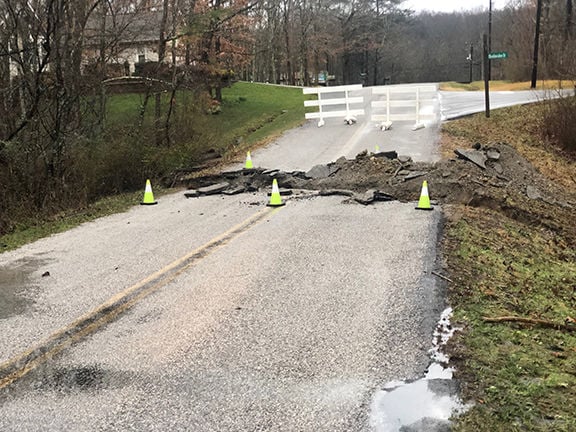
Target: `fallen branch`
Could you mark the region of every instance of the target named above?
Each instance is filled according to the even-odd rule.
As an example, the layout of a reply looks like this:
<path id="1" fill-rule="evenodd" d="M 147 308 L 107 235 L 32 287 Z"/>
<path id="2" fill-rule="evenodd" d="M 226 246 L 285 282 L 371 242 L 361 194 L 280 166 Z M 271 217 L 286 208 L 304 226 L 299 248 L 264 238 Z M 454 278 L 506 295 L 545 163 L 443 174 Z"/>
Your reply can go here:
<path id="1" fill-rule="evenodd" d="M 451 279 L 435 271 L 432 271 L 431 273 L 436 276 L 451 283 L 454 282 Z"/>
<path id="2" fill-rule="evenodd" d="M 540 319 L 522 317 L 508 316 L 504 316 L 500 317 L 483 317 L 483 321 L 490 323 L 513 322 L 525 324 L 541 326 L 542 327 L 571 332 L 576 331 L 576 326 L 568 325 L 546 320 Z"/>

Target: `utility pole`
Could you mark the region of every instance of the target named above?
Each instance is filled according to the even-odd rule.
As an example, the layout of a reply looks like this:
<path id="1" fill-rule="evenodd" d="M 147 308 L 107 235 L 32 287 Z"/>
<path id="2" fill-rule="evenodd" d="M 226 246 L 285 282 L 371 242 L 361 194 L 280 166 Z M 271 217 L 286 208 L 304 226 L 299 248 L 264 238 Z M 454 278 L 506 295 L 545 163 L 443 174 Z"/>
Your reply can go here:
<path id="1" fill-rule="evenodd" d="M 488 31 L 488 52 L 491 52 L 492 40 L 492 18 L 493 4 L 492 0 L 489 0 L 489 10 Z M 488 78 L 488 80 L 491 80 L 491 60 L 487 58 L 488 66 L 487 72 Z"/>
<path id="2" fill-rule="evenodd" d="M 536 26 L 534 44 L 533 64 L 532 73 L 531 88 L 534 89 L 536 88 L 537 78 L 538 58 L 539 52 L 540 27 L 541 16 L 542 10 L 542 0 L 537 0 L 536 22 Z"/>
<path id="3" fill-rule="evenodd" d="M 474 55 L 473 45 L 474 44 L 470 43 L 469 54 L 468 58 L 469 62 L 469 83 L 472 83 L 473 79 L 473 63 L 474 59 L 473 55 Z"/>

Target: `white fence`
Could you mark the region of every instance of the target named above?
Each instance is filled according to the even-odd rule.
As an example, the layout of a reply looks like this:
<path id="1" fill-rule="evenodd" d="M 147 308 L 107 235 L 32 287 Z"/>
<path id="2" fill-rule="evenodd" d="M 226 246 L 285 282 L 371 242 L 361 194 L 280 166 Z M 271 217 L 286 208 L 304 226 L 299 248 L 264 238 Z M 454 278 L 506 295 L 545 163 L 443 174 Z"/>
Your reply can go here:
<path id="1" fill-rule="evenodd" d="M 351 105 L 363 104 L 364 100 L 363 96 L 352 97 L 348 94 L 352 91 L 362 90 L 362 84 L 354 85 L 327 87 L 303 88 L 303 94 L 317 94 L 318 100 L 308 100 L 304 102 L 305 107 L 318 107 L 319 111 L 317 112 L 306 113 L 306 119 L 319 119 L 318 124 L 319 127 L 324 126 L 324 118 L 342 117 L 346 123 L 351 124 L 356 123 L 356 116 L 365 114 L 364 108 L 352 108 Z M 344 97 L 330 97 L 337 93 L 344 93 Z"/>
<path id="2" fill-rule="evenodd" d="M 401 85 L 397 86 L 388 86 L 374 87 L 372 91 L 372 95 L 385 95 L 385 100 L 372 101 L 371 105 L 372 109 L 371 121 L 381 123 L 382 130 L 386 130 L 390 129 L 394 121 L 415 121 L 413 129 L 414 130 L 424 127 L 423 121 L 432 121 L 436 120 L 436 116 L 434 104 L 436 99 L 437 89 L 436 85 Z"/>

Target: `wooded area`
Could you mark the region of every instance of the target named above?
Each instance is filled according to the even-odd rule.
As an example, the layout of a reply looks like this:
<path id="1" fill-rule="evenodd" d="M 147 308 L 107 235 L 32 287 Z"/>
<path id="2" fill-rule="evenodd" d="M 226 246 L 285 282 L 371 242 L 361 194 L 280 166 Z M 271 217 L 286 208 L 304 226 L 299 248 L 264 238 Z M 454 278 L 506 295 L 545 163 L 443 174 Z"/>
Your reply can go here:
<path id="1" fill-rule="evenodd" d="M 221 88 L 238 79 L 293 85 L 330 85 L 359 83 L 375 85 L 409 82 L 464 81 L 481 79 L 481 41 L 489 23 L 487 10 L 465 13 L 416 15 L 403 7 L 399 0 L 0 0 L 0 184 L 0 233 L 12 229 L 14 219 L 38 212 L 51 212 L 82 205 L 102 195 L 140 188 L 145 177 L 165 175 L 169 171 L 194 162 L 194 145 L 204 133 L 200 117 L 220 110 Z M 542 1 L 539 78 L 573 79 L 576 68 L 573 0 L 512 0 L 506 9 L 493 12 L 492 51 L 508 51 L 508 60 L 492 62 L 493 79 L 528 80 L 532 69 L 536 5 Z M 108 117 L 111 94 L 136 91 L 142 101 L 137 111 L 122 119 Z"/>
<path id="2" fill-rule="evenodd" d="M 426 13 L 415 15 L 412 11 L 404 9 L 400 0 L 364 0 L 342 1 L 304 0 L 267 0 L 261 2 L 259 10 L 262 18 L 255 34 L 254 60 L 243 78 L 280 83 L 310 85 L 318 82 L 318 76 L 324 73 L 334 77 L 334 84 L 361 83 L 367 85 L 409 82 L 468 81 L 471 70 L 474 81 L 481 78 L 482 34 L 488 32 L 488 0 L 485 10 L 466 13 L 434 14 Z M 494 79 L 529 80 L 532 67 L 535 29 L 536 0 L 511 1 L 506 9 L 492 11 L 491 51 L 506 51 L 511 56 L 504 62 L 493 62 Z M 541 78 L 572 78 L 574 69 L 574 25 L 572 0 L 544 0 L 541 27 Z"/>

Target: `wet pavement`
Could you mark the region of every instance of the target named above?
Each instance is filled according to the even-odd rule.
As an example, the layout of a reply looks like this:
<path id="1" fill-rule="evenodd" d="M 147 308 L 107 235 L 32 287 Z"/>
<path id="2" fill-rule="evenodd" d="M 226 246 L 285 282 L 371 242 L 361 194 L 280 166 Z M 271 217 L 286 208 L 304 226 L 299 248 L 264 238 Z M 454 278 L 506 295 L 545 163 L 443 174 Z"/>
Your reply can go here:
<path id="1" fill-rule="evenodd" d="M 10 266 L 0 266 L 0 320 L 24 313 L 29 308 L 34 304 L 34 291 L 39 288 L 33 281 L 32 274 L 39 269 L 46 261 L 33 258 L 24 258 L 15 262 Z"/>
<path id="2" fill-rule="evenodd" d="M 0 431 L 186 431 L 226 431 L 235 430 L 365 432 L 369 426 L 370 403 L 382 384 L 401 376 L 418 377 L 427 367 L 431 333 L 442 309 L 442 295 L 432 271 L 436 269 L 435 248 L 441 212 L 417 212 L 412 204 L 381 201 L 370 206 L 345 203 L 343 197 L 286 198 L 287 204 L 241 235 L 208 254 L 161 289 L 143 299 L 128 312 L 55 356 L 0 394 Z M 250 197 L 223 198 L 211 196 L 193 200 L 180 196 L 176 206 L 194 221 L 209 203 L 235 201 L 249 207 Z M 43 246 L 50 250 L 63 250 L 63 239 L 72 260 L 87 243 L 58 235 Z M 64 267 L 86 273 L 88 267 L 79 264 L 50 263 L 51 277 L 42 278 L 38 270 L 34 275 L 43 283 L 61 278 Z M 101 291 L 101 283 L 81 285 L 75 282 L 62 298 L 62 305 L 72 293 L 88 298 L 89 291 Z M 135 249 L 126 249 L 126 257 L 116 257 L 114 275 L 129 264 Z M 167 248 L 182 243 L 181 232 L 166 243 Z M 123 227 L 106 224 L 112 239 Z M 102 221 L 83 228 L 99 234 Z M 93 245 L 104 250 L 110 245 L 105 241 Z M 136 215 L 130 214 L 131 226 L 136 225 Z M 197 225 L 190 224 L 179 227 L 185 231 Z M 8 319 L 0 323 L 9 332 Z M 171 216 L 181 223 L 178 212 Z M 6 344 L 15 340 L 6 336 Z M 138 208 L 137 213 L 151 211 Z"/>
<path id="3" fill-rule="evenodd" d="M 468 407 L 459 399 L 459 383 L 453 379 L 453 369 L 447 366 L 449 359 L 442 351 L 444 346 L 457 329 L 452 326 L 450 322 L 452 311 L 449 307 L 443 312 L 433 336 L 433 348 L 429 351 L 432 362 L 423 378 L 413 381 L 393 381 L 388 383 L 380 390 L 375 393 L 371 407 L 371 427 L 374 432 L 450 432 L 450 418 L 464 412 Z"/>

